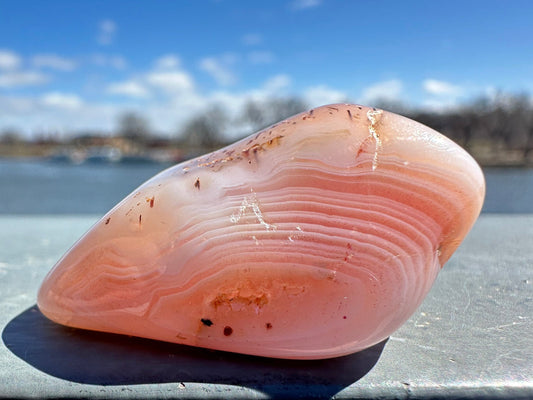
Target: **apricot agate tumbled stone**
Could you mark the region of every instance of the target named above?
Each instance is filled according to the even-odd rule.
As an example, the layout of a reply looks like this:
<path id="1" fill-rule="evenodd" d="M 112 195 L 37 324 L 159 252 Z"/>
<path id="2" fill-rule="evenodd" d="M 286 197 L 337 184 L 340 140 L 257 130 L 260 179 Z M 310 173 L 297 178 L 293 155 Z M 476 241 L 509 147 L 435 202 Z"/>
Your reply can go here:
<path id="1" fill-rule="evenodd" d="M 278 358 L 311 359 L 335 357 L 362 350 L 386 338 L 408 319 L 426 296 L 437 274 L 467 234 L 480 212 L 485 190 L 482 172 L 473 159 L 456 144 L 425 126 L 392 113 L 348 104 L 321 107 L 295 116 L 221 150 L 172 167 L 150 179 L 111 210 L 84 235 L 56 265 L 43 282 L 38 297 L 39 308 L 49 319 L 73 327 L 131 335 L 214 349 Z"/>

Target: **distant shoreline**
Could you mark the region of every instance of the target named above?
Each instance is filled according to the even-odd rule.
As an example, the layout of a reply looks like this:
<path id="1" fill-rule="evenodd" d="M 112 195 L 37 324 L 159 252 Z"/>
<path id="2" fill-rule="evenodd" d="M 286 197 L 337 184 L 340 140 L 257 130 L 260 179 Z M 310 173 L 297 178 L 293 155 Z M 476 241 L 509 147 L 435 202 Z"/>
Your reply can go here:
<path id="1" fill-rule="evenodd" d="M 163 166 L 174 165 L 194 157 L 194 154 L 190 157 L 182 157 L 174 159 L 170 157 L 159 159 L 141 156 L 135 157 L 125 157 L 116 161 L 103 159 L 90 159 L 79 162 L 74 162 L 64 158 L 59 158 L 42 151 L 28 151 L 6 152 L 0 145 L 0 160 L 7 161 L 11 160 L 16 161 L 26 160 L 29 161 L 47 161 L 51 163 L 68 165 L 89 164 L 111 165 L 128 164 L 147 164 L 145 163 L 159 164 Z M 533 162 L 527 162 L 517 159 L 517 157 L 510 156 L 506 158 L 504 154 L 496 158 L 484 157 L 476 157 L 476 154 L 470 153 L 482 168 L 507 168 L 528 169 L 533 168 Z"/>

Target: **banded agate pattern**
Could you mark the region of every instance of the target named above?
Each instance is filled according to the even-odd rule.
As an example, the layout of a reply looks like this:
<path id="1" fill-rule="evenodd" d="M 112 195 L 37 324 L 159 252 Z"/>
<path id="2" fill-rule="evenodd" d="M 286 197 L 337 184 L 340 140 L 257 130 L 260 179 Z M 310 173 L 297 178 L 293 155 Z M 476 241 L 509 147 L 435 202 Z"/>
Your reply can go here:
<path id="1" fill-rule="evenodd" d="M 392 113 L 350 104 L 339 104 L 319 108 L 295 116 L 221 150 L 175 166 L 147 181 L 109 212 L 74 245 L 45 278 L 38 297 L 39 308 L 49 319 L 73 327 L 124 334 L 214 349 L 279 358 L 312 359 L 335 357 L 359 351 L 383 340 L 404 323 L 422 302 L 439 272 L 471 228 L 481 209 L 485 189 L 482 171 L 472 158 L 459 146 L 430 128 Z"/>

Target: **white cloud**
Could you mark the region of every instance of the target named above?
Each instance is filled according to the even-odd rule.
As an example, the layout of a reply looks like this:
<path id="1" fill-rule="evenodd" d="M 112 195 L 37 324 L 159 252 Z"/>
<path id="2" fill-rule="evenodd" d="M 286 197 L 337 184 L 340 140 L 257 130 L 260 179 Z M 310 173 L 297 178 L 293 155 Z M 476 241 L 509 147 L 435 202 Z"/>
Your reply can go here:
<path id="1" fill-rule="evenodd" d="M 260 103 L 265 101 L 274 97 L 282 97 L 287 94 L 287 90 L 290 88 L 292 80 L 287 74 L 278 74 L 266 80 L 260 87 L 245 91 L 239 92 L 231 92 L 227 90 L 222 90 L 211 93 L 204 97 L 204 104 L 211 104 L 215 103 L 221 105 L 227 112 L 230 118 L 239 118 L 239 114 L 247 101 L 252 100 Z M 229 126 L 224 134 L 229 138 L 237 138 L 249 133 L 252 127 L 244 124 L 234 123 Z"/>
<path id="2" fill-rule="evenodd" d="M 288 88 L 291 84 L 291 80 L 289 76 L 285 74 L 278 74 L 268 79 L 265 83 L 263 87 L 264 92 L 270 95 Z"/>
<path id="3" fill-rule="evenodd" d="M 338 90 L 329 88 L 324 85 L 317 86 L 311 87 L 304 91 L 304 100 L 308 103 L 310 107 L 315 107 L 327 104 L 330 104 L 344 102 L 346 101 L 348 97 L 345 93 Z"/>
<path id="4" fill-rule="evenodd" d="M 156 69 L 175 69 L 179 67 L 180 67 L 181 63 L 180 58 L 177 56 L 172 54 L 168 54 L 163 56 L 156 60 L 154 64 Z"/>
<path id="5" fill-rule="evenodd" d="M 33 57 L 32 60 L 33 65 L 38 68 L 42 68 L 41 67 L 54 69 L 62 71 L 73 71 L 76 67 L 76 63 L 72 60 L 53 54 L 40 54 Z"/>
<path id="6" fill-rule="evenodd" d="M 445 112 L 453 109 L 457 107 L 459 103 L 456 99 L 446 98 L 435 98 L 431 99 L 427 99 L 422 102 L 422 107 L 427 110 L 434 112 Z"/>
<path id="7" fill-rule="evenodd" d="M 184 70 L 177 69 L 169 71 L 163 71 L 155 69 L 138 78 L 141 82 L 145 82 L 152 87 L 164 91 L 168 96 L 167 100 L 147 103 L 141 111 L 149 120 L 154 127 L 162 132 L 175 133 L 189 118 L 206 109 L 209 105 L 218 104 L 226 110 L 230 118 L 236 118 L 247 100 L 263 101 L 274 96 L 282 96 L 292 84 L 289 76 L 284 74 L 276 75 L 265 81 L 260 87 L 249 90 L 239 92 L 223 89 L 205 93 L 199 92 L 195 86 L 193 78 Z M 224 134 L 231 138 L 236 138 L 250 130 L 236 123 L 228 127 Z M 157 92 L 152 94 L 156 96 Z"/>
<path id="8" fill-rule="evenodd" d="M 32 99 L 22 97 L 8 96 L 0 96 L 0 116 L 2 116 L 2 122 L 7 118 L 15 116 L 18 114 L 25 114 L 33 112 L 34 102 Z M 4 127 L 5 126 L 0 126 L 0 129 Z"/>
<path id="9" fill-rule="evenodd" d="M 11 88 L 25 86 L 32 86 L 41 85 L 47 83 L 50 79 L 50 77 L 42 73 L 35 71 L 11 71 L 0 74 L 0 88 Z"/>
<path id="10" fill-rule="evenodd" d="M 21 62 L 20 58 L 17 54 L 13 52 L 8 50 L 4 50 L 0 49 L 0 69 L 5 70 L 12 70 L 16 69 L 20 66 Z"/>
<path id="11" fill-rule="evenodd" d="M 427 79 L 422 82 L 422 87 L 429 96 L 423 101 L 422 106 L 427 109 L 437 112 L 445 112 L 458 106 L 461 98 L 465 94 L 465 89 L 447 82 L 434 79 Z"/>
<path id="12" fill-rule="evenodd" d="M 403 89 L 403 85 L 401 81 L 396 79 L 380 82 L 373 85 L 365 88 L 362 93 L 362 102 L 372 102 L 380 100 L 389 101 L 396 101 L 400 100 L 402 91 Z"/>
<path id="13" fill-rule="evenodd" d="M 247 45 L 248 46 L 254 46 L 262 43 L 263 39 L 261 35 L 256 33 L 248 33 L 243 36 L 242 39 L 243 44 Z"/>
<path id="14" fill-rule="evenodd" d="M 44 131 L 72 133 L 84 130 L 98 130 L 108 132 L 116 128 L 119 116 L 126 111 L 131 110 L 137 111 L 146 117 L 153 128 L 160 133 L 174 134 L 191 118 L 214 104 L 218 104 L 227 109 L 228 115 L 236 121 L 223 133 L 232 139 L 250 131 L 250 127 L 238 122 L 238 118 L 244 104 L 249 100 L 261 102 L 273 97 L 283 97 L 291 94 L 292 78 L 286 74 L 274 75 L 253 89 L 238 91 L 221 86 L 216 90 L 200 91 L 189 71 L 182 67 L 179 56 L 167 53 L 154 61 L 152 68 L 102 85 L 101 81 L 92 88 L 100 93 L 109 95 L 99 100 L 88 102 L 75 92 L 67 93 L 60 90 L 49 91 L 42 95 L 14 96 L 0 96 L 0 130 L 4 126 L 14 126 L 26 132 L 35 132 Z M 344 100 L 345 96 L 343 92 L 324 86 L 315 86 L 302 91 L 306 101 L 310 101 L 314 104 L 331 103 Z M 233 65 L 242 60 L 235 54 L 227 54 L 213 58 L 224 67 Z M 112 66 L 112 58 L 116 56 L 98 54 L 88 61 L 107 67 Z M 127 102 L 114 100 L 110 95 L 118 95 L 133 99 Z"/>
<path id="15" fill-rule="evenodd" d="M 176 70 L 174 71 L 157 71 L 151 72 L 145 77 L 148 83 L 170 94 L 181 94 L 185 92 L 188 92 L 194 89 L 194 83 L 190 75 L 183 71 Z"/>
<path id="16" fill-rule="evenodd" d="M 148 90 L 141 84 L 135 81 L 125 81 L 123 82 L 118 82 L 108 85 L 107 89 L 107 93 L 115 95 L 121 95 L 129 97 L 138 98 L 146 98 L 149 94 Z"/>
<path id="17" fill-rule="evenodd" d="M 85 103 L 78 95 L 58 92 L 50 92 L 38 97 L 30 97 L 0 96 L 0 113 L 2 124 L 0 128 L 7 126 L 13 126 L 31 137 L 32 133 L 45 132 L 61 132 L 68 134 L 78 131 L 91 130 L 111 131 L 116 125 L 117 118 L 125 111 L 131 109 L 131 105 L 123 105 L 100 103 Z"/>
<path id="18" fill-rule="evenodd" d="M 299 10 L 312 8 L 316 7 L 320 5 L 322 1 L 320 0 L 294 0 L 290 3 L 290 7 L 294 10 Z"/>
<path id="19" fill-rule="evenodd" d="M 275 57 L 273 53 L 268 51 L 253 51 L 248 54 L 248 61 L 253 64 L 266 64 L 271 63 L 275 61 Z"/>
<path id="20" fill-rule="evenodd" d="M 58 108 L 69 109 L 77 109 L 79 108 L 84 104 L 80 97 L 74 94 L 68 94 L 57 92 L 51 92 L 41 96 L 42 103 L 46 106 Z"/>
<path id="21" fill-rule="evenodd" d="M 220 60 L 214 57 L 208 57 L 201 60 L 200 65 L 200 69 L 208 73 L 219 85 L 224 86 L 230 86 L 236 82 L 236 78 L 233 73 L 229 70 L 228 65 L 230 62 L 224 60 Z"/>
<path id="22" fill-rule="evenodd" d="M 6 96 L 0 95 L 0 131 L 6 128 L 14 128 L 30 137 L 35 125 L 31 119 L 35 114 L 36 109 L 35 104 L 35 100 L 26 97 Z"/>
<path id="23" fill-rule="evenodd" d="M 117 26 L 115 22 L 109 19 L 101 21 L 98 26 L 98 35 L 97 40 L 99 44 L 104 45 L 110 45 L 113 41 L 117 30 Z"/>
<path id="24" fill-rule="evenodd" d="M 217 103 L 224 107 L 228 112 L 231 117 L 237 117 L 243 106 L 247 101 L 252 100 L 259 102 L 263 102 L 272 97 L 281 97 L 287 94 L 287 91 L 291 85 L 291 80 L 289 76 L 285 74 L 279 74 L 267 79 L 260 87 L 240 92 L 233 92 L 226 90 L 221 90 L 210 93 L 203 97 L 205 104 Z M 239 127 L 236 126 L 234 131 L 227 132 L 231 135 L 239 132 Z"/>
<path id="25" fill-rule="evenodd" d="M 423 87 L 426 92 L 433 95 L 440 96 L 458 96 L 462 94 L 462 90 L 461 87 L 451 84 L 447 82 L 433 79 L 427 79 L 423 81 Z"/>
<path id="26" fill-rule="evenodd" d="M 107 55 L 98 53 L 91 56 L 90 61 L 94 64 L 100 67 L 111 67 L 118 70 L 124 70 L 127 66 L 127 62 L 125 58 L 121 56 L 117 55 Z"/>
<path id="27" fill-rule="evenodd" d="M 498 89 L 495 87 L 491 85 L 483 88 L 481 91 L 484 94 L 482 95 L 488 98 L 488 99 L 492 100 L 496 99 L 499 93 Z"/>

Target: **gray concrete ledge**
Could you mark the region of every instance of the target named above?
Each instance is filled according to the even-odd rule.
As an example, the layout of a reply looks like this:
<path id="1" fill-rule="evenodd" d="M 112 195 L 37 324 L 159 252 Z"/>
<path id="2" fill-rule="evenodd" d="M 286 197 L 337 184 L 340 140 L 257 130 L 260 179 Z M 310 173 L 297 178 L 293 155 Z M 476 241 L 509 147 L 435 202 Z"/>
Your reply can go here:
<path id="1" fill-rule="evenodd" d="M 410 320 L 387 340 L 361 353 L 335 359 L 318 361 L 287 361 L 237 355 L 121 336 L 65 328 L 48 321 L 35 307 L 36 293 L 42 279 L 54 263 L 98 217 L 92 216 L 0 216 L 0 397 L 9 398 L 43 397 L 52 398 L 317 398 L 510 398 L 533 398 L 533 255 L 531 251 L 533 236 L 533 215 L 488 215 L 484 214 L 461 247 L 444 268 L 425 302 Z"/>

